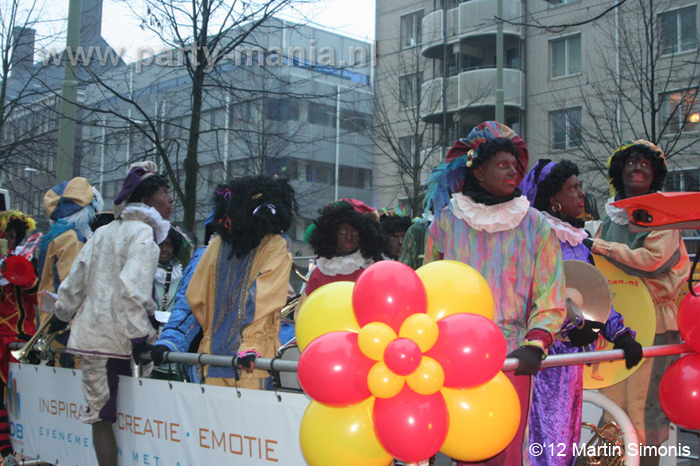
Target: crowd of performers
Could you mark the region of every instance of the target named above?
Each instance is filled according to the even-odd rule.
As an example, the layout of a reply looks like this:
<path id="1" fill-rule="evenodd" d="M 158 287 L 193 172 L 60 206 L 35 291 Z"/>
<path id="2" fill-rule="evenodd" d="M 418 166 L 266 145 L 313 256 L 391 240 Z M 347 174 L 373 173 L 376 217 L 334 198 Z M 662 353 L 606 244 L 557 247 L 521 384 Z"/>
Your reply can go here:
<path id="1" fill-rule="evenodd" d="M 299 306 L 315 289 L 334 281 L 354 281 L 375 261 L 398 260 L 415 269 L 432 261 L 447 259 L 466 263 L 481 273 L 490 285 L 495 304 L 494 320 L 505 336 L 510 357 L 518 359 L 518 370 L 508 374 L 521 401 L 521 423 L 515 439 L 502 453 L 483 464 L 569 466 L 574 460 L 571 445 L 580 439 L 583 380 L 582 365 L 540 369 L 546 355 L 589 351 L 600 334 L 624 352 L 627 368 L 642 364 L 631 377 L 603 391 L 627 412 L 644 444 L 659 445 L 667 439 L 669 423 L 659 406 L 658 383 L 672 356 L 642 361 L 642 348 L 620 314 L 613 310 L 607 323 L 569 321 L 565 309 L 564 259 L 575 259 L 592 263 L 601 255 L 627 273 L 640 277 L 652 296 L 656 312 L 656 344 L 679 343 L 676 302 L 689 272 L 689 258 L 678 230 L 632 234 L 626 212 L 608 204 L 602 227 L 592 238 L 583 228 L 584 197 L 576 164 L 569 161 L 538 160 L 528 173 L 529 154 L 525 142 L 511 129 L 497 122 L 484 122 L 454 144 L 445 161 L 434 169 L 426 185 L 426 213 L 416 221 L 377 210 L 355 199 L 341 199 L 322 208 L 305 235 L 317 259 L 299 299 Z M 117 465 L 117 448 L 112 423 L 116 420 L 117 375 L 131 375 L 131 361 L 150 349 L 156 377 L 177 377 L 190 382 L 263 390 L 273 386 L 269 372 L 256 368 L 256 358 L 273 358 L 280 345 L 280 311 L 288 302 L 292 266 L 291 240 L 285 235 L 298 211 L 295 194 L 287 179 L 246 175 L 216 187 L 203 246 L 197 248 L 195 239 L 167 222 L 174 205 L 167 178 L 159 174 L 153 162 L 134 163 L 115 201 L 114 220 L 94 229 L 104 203 L 98 191 L 81 177 L 59 184 L 45 194 L 46 215 L 54 222 L 33 255 L 37 273 L 11 274 L 7 266 L 0 288 L 2 335 L 0 378 L 7 385 L 10 342 L 27 340 L 36 330 L 37 295 L 58 294 L 49 332 L 65 331 L 66 354 L 52 364 L 82 367 L 83 391 L 88 408 L 81 420 L 92 425 L 96 454 L 100 465 Z M 608 159 L 612 201 L 662 190 L 667 171 L 663 150 L 648 141 L 638 140 L 619 146 Z M 6 263 L 12 255 L 30 256 L 20 245 L 36 223 L 19 211 L 0 212 L 0 236 L 6 241 Z M 167 352 L 196 352 L 237 357 L 237 367 L 180 367 L 167 363 Z M 5 407 L 0 412 L 0 448 L 5 464 L 14 464 Z M 565 456 L 530 455 L 529 443 L 566 445 Z M 185 268 L 179 261 L 183 245 L 193 250 Z M 641 464 L 658 464 L 659 457 L 644 457 Z"/>

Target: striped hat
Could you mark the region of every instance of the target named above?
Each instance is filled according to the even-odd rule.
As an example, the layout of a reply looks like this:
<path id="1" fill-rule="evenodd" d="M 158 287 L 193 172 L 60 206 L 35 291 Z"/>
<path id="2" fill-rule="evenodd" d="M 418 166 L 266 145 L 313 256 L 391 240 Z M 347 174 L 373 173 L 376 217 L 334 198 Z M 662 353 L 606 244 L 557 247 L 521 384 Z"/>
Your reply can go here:
<path id="1" fill-rule="evenodd" d="M 44 197 L 45 210 L 48 217 L 53 221 L 57 221 L 79 211 L 87 206 L 92 202 L 95 195 L 95 191 L 85 178 L 80 177 L 76 177 L 68 181 L 62 182 L 48 190 Z"/>

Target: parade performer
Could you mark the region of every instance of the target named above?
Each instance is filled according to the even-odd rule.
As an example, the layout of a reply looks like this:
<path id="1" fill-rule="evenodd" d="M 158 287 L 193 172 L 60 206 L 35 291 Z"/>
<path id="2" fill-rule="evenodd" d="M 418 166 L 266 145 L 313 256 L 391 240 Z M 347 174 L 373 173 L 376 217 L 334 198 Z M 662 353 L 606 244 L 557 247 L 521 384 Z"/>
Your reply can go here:
<path id="1" fill-rule="evenodd" d="M 165 177 L 157 174 L 155 162 L 132 164 L 121 191 L 114 200 L 118 219 L 98 229 L 78 254 L 68 275 L 59 288 L 55 314 L 51 319 L 50 332 L 65 327 L 75 314 L 67 347 L 70 353 L 81 356 L 83 389 L 88 408 L 80 419 L 84 422 L 91 424 L 96 455 L 99 465 L 117 465 L 117 447 L 112 425 L 116 418 L 117 375 L 131 375 L 130 359 L 134 356 L 138 360 L 140 355 L 156 337 L 153 319 L 155 304 L 153 298 L 153 282 L 158 262 L 159 252 L 158 244 L 166 238 L 171 224 L 166 220 L 172 212 L 173 200 L 169 193 L 169 183 Z"/>
<path id="2" fill-rule="evenodd" d="M 183 242 L 190 242 L 179 230 L 172 226 L 167 237 L 159 246 L 160 252 L 157 271 L 155 277 L 155 285 L 157 310 L 163 312 L 171 312 L 174 305 L 176 292 L 183 275 L 183 267 L 179 260 Z"/>
<path id="3" fill-rule="evenodd" d="M 394 214 L 390 212 L 386 212 L 380 216 L 380 221 L 383 232 L 387 239 L 387 245 L 385 253 L 390 260 L 398 260 L 401 254 L 408 229 L 411 227 L 412 223 L 410 218 L 403 216 Z"/>
<path id="4" fill-rule="evenodd" d="M 654 345 L 677 344 L 681 342 L 677 322 L 677 299 L 687 280 L 690 267 L 688 255 L 679 230 L 670 230 L 636 233 L 630 232 L 628 212 L 610 205 L 613 201 L 653 193 L 662 189 L 667 173 L 665 155 L 659 147 L 649 141 L 638 140 L 621 145 L 615 150 L 609 160 L 608 176 L 613 197 L 606 206 L 606 217 L 595 239 L 590 241 L 592 252 L 603 256 L 626 273 L 640 277 L 652 296 L 656 314 L 656 330 Z M 623 381 L 601 391 L 626 411 L 634 425 L 640 440 L 648 445 L 658 446 L 668 438 L 669 421 L 661 409 L 658 396 L 658 389 L 661 377 L 667 368 L 677 357 L 668 356 L 645 360 L 637 371 Z M 642 457 L 642 464 L 658 464 L 659 457 Z"/>
<path id="5" fill-rule="evenodd" d="M 441 165 L 430 175 L 426 204 L 434 207 L 435 217 L 430 227 L 425 262 L 443 259 L 455 260 L 468 264 L 482 274 L 489 284 L 494 297 L 494 322 L 503 331 L 511 357 L 519 360 L 518 370 L 508 375 L 519 396 L 521 407 L 521 422 L 515 438 L 505 450 L 484 464 L 527 465 L 527 424 L 531 376 L 536 374 L 565 319 L 563 264 L 559 244 L 547 221 L 535 210 L 517 188 L 527 167 L 528 153 L 525 143 L 507 126 L 491 121 L 476 126 L 467 137 L 456 142 Z"/>
<path id="6" fill-rule="evenodd" d="M 218 235 L 210 242 L 196 267 L 186 294 L 189 305 L 204 333 L 198 352 L 220 355 L 237 356 L 238 368 L 245 371 L 237 382 L 239 374 L 234 367 L 207 367 L 204 374 L 207 384 L 254 389 L 263 389 L 273 386 L 269 373 L 255 368 L 256 357 L 272 358 L 279 345 L 280 309 L 285 305 L 292 263 L 289 238 L 284 233 L 291 226 L 297 207 L 292 187 L 285 179 L 262 176 L 245 176 L 218 187 L 214 199 L 213 227 Z"/>
<path id="7" fill-rule="evenodd" d="M 36 225 L 32 218 L 18 211 L 0 211 L 0 237 L 6 241 L 5 261 L 0 278 L 0 315 L 2 319 L 0 330 L 0 376 L 1 380 L 0 391 L 4 392 L 8 382 L 9 361 L 13 360 L 8 345 L 13 342 L 26 341 L 36 332 L 35 317 L 35 307 L 37 303 L 37 288 L 38 280 L 33 267 L 26 258 L 15 257 L 11 261 L 18 260 L 22 264 L 12 264 L 7 260 L 16 254 L 27 233 L 35 229 Z M 10 430 L 5 395 L 0 393 L 0 454 L 2 458 L 2 465 L 13 466 L 17 464 L 10 441 Z"/>
<path id="8" fill-rule="evenodd" d="M 46 234 L 42 236 L 37 251 L 37 263 L 40 279 L 38 293 L 41 297 L 43 292 L 56 293 L 61 282 L 66 278 L 75 258 L 85 243 L 92 235 L 91 223 L 96 219 L 96 214 L 103 209 L 103 200 L 99 191 L 88 183 L 85 178 L 76 177 L 69 181 L 60 183 L 47 191 L 44 196 L 45 213 L 54 223 Z M 56 359 L 60 366 L 72 368 L 75 364 L 72 356 L 65 354 L 56 355 Z M 64 348 L 69 336 L 69 331 L 57 336 L 52 346 L 59 348 Z M 51 315 L 40 313 L 40 322 L 43 323 Z"/>
<path id="9" fill-rule="evenodd" d="M 433 218 L 432 210 L 426 209 L 421 218 L 410 226 L 406 233 L 400 255 L 398 260 L 416 270 L 423 265 L 424 259 L 425 245 L 428 229 Z"/>
<path id="10" fill-rule="evenodd" d="M 564 445 L 566 449 L 557 449 L 557 455 L 544 454 L 537 456 L 530 454 L 530 464 L 545 466 L 566 466 L 572 464 L 573 458 L 572 444 L 579 444 L 581 425 L 583 381 L 583 365 L 574 365 L 544 369 L 535 376 L 529 424 L 531 444 L 548 445 Z M 589 236 L 583 228 L 584 221 L 577 218 L 583 213 L 585 196 L 580 186 L 578 166 L 566 159 L 556 163 L 543 159 L 538 162 L 521 183 L 520 188 L 533 207 L 542 212 L 559 240 L 564 260 L 572 259 L 593 263 L 591 252 L 583 242 Z M 599 329 L 604 338 L 614 343 L 615 349 L 624 349 L 627 368 L 631 368 L 642 360 L 642 347 L 634 338 L 636 333 L 626 326 L 621 315 L 613 309 L 605 326 L 587 320 L 581 330 L 568 319 L 548 354 L 564 354 L 590 351 L 599 334 L 595 329 Z"/>
<path id="11" fill-rule="evenodd" d="M 382 259 L 382 253 L 386 242 L 381 230 L 377 211 L 357 199 L 342 199 L 325 206 L 309 228 L 306 235 L 317 259 L 317 266 L 312 271 L 296 310 L 301 309 L 301 304 L 305 298 L 318 288 L 326 284 L 338 281 L 356 281 L 362 272 L 373 263 Z"/>

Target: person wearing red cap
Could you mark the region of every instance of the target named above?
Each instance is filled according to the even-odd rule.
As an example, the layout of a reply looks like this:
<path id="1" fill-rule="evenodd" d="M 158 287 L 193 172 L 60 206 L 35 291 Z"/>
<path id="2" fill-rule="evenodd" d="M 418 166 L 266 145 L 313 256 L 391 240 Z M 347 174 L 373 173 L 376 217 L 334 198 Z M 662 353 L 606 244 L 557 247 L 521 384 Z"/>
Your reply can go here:
<path id="1" fill-rule="evenodd" d="M 131 375 L 131 356 L 138 360 L 140 352 L 148 348 L 148 342 L 155 341 L 156 333 L 152 323 L 155 305 L 153 298 L 153 282 L 160 253 L 158 244 L 166 238 L 170 228 L 169 217 L 172 210 L 173 199 L 168 193 L 169 185 L 167 179 L 157 174 L 154 162 L 133 164 L 121 190 L 114 201 L 118 219 L 98 229 L 77 255 L 67 277 L 60 285 L 54 314 L 51 318 L 50 331 L 56 331 L 67 326 L 75 314 L 67 347 L 69 353 L 81 356 L 83 391 L 88 408 L 81 417 L 82 422 L 91 424 L 96 455 L 100 466 L 117 465 L 118 453 L 112 424 L 116 419 L 116 400 L 118 385 L 118 375 Z"/>
<path id="2" fill-rule="evenodd" d="M 514 465 L 527 465 L 527 422 L 530 403 L 531 376 L 536 374 L 565 319 L 563 261 L 559 243 L 547 221 L 533 208 L 517 187 L 524 175 L 528 161 L 528 152 L 524 142 L 507 126 L 490 121 L 475 127 L 466 138 L 459 140 L 449 152 L 445 163 L 437 167 L 429 178 L 426 204 L 433 206 L 435 217 L 429 229 L 424 263 L 442 259 L 461 261 L 473 267 L 487 280 L 494 298 L 494 322 L 503 331 L 511 357 L 519 360 L 516 372 L 507 374 L 519 396 L 521 408 L 521 422 L 515 438 L 503 452 L 483 464 Z"/>
<path id="3" fill-rule="evenodd" d="M 35 318 L 35 307 L 37 302 L 36 287 L 38 280 L 33 267 L 29 261 L 21 255 L 21 250 L 17 247 L 24 239 L 27 233 L 35 229 L 36 225 L 32 218 L 18 211 L 0 211 L 0 236 L 6 244 L 6 250 L 2 252 L 4 262 L 0 279 L 0 392 L 3 392 L 8 383 L 9 364 L 11 357 L 8 345 L 13 342 L 26 341 L 36 333 Z M 3 465 L 17 465 L 10 440 L 10 430 L 4 395 L 0 399 L 0 453 Z"/>

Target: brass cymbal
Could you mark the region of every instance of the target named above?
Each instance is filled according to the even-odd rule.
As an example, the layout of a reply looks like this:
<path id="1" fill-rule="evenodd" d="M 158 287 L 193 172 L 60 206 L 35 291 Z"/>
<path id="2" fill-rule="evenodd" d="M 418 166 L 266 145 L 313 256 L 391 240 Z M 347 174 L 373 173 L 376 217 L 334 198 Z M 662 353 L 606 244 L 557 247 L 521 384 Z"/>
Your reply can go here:
<path id="1" fill-rule="evenodd" d="M 570 299 L 575 306 L 571 306 L 579 309 L 582 317 L 586 320 L 606 323 L 610 315 L 612 306 L 612 294 L 606 277 L 597 269 L 589 263 L 577 260 L 564 260 L 564 271 L 566 287 L 566 297 Z"/>

